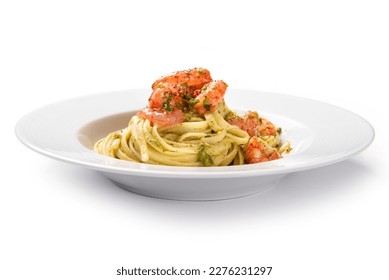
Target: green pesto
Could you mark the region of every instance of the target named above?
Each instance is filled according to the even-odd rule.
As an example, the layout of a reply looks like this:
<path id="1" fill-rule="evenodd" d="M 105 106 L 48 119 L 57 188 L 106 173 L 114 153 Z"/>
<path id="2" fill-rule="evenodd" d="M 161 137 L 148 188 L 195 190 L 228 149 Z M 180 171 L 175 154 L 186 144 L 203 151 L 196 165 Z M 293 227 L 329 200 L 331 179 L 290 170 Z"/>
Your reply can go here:
<path id="1" fill-rule="evenodd" d="M 211 156 L 206 152 L 207 146 L 204 144 L 203 144 L 199 146 L 198 158 L 199 162 L 201 162 L 203 166 L 211 166 L 213 165 L 213 161 Z"/>
<path id="2" fill-rule="evenodd" d="M 192 118 L 197 117 L 200 115 L 196 112 L 192 110 L 188 110 L 184 113 L 185 119 L 186 121 L 190 121 Z"/>
<path id="3" fill-rule="evenodd" d="M 240 118 L 237 114 L 231 111 L 230 111 L 225 115 L 225 119 L 226 121 L 233 120 L 239 120 Z"/>

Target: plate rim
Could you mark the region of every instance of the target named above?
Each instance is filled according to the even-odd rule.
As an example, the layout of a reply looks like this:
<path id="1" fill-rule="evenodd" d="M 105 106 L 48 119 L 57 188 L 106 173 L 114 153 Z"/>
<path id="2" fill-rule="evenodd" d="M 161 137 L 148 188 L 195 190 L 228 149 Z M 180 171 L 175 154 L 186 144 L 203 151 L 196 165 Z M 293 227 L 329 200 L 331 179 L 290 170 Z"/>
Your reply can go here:
<path id="1" fill-rule="evenodd" d="M 195 177 L 208 178 L 253 177 L 285 174 L 322 167 L 340 162 L 354 156 L 367 148 L 375 140 L 375 131 L 371 123 L 361 116 L 347 109 L 322 101 L 300 96 L 249 89 L 232 89 L 230 90 L 239 91 L 252 92 L 273 95 L 282 98 L 292 98 L 316 103 L 335 108 L 356 117 L 368 127 L 370 136 L 368 141 L 354 150 L 351 150 L 341 156 L 332 159 L 309 164 L 305 164 L 280 168 L 271 167 L 267 168 L 272 162 L 253 164 L 249 166 L 261 166 L 261 168 L 252 168 L 245 170 L 238 170 L 243 166 L 213 167 L 176 167 L 153 165 L 141 163 L 132 163 L 138 166 L 142 166 L 146 168 L 135 169 L 111 165 L 93 164 L 89 162 L 78 160 L 74 158 L 64 156 L 54 152 L 50 152 L 40 147 L 34 145 L 26 139 L 23 130 L 23 124 L 31 117 L 45 109 L 60 105 L 69 102 L 74 102 L 98 96 L 107 96 L 111 94 L 127 94 L 137 91 L 146 91 L 147 89 L 141 88 L 139 89 L 132 89 L 117 91 L 113 91 L 91 94 L 65 99 L 42 106 L 24 115 L 15 125 L 15 134 L 19 141 L 29 148 L 43 155 L 54 159 L 103 172 L 125 174 L 135 176 L 166 177 L 171 178 L 175 177 L 184 178 L 197 178 Z M 83 147 L 85 155 L 105 157 Z M 117 159 L 109 158 L 108 162 L 121 161 Z M 159 167 L 160 170 L 149 169 L 150 166 Z M 285 159 L 281 158 L 277 162 L 281 162 Z M 81 123 L 79 129 L 84 125 Z"/>

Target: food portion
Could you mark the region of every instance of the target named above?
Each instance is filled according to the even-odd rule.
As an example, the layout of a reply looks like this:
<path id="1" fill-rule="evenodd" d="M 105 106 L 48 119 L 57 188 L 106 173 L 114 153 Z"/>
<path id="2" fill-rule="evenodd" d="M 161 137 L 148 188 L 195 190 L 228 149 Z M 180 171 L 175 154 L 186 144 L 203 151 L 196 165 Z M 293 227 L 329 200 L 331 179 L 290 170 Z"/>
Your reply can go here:
<path id="1" fill-rule="evenodd" d="M 127 127 L 111 133 L 96 143 L 94 149 L 100 154 L 124 160 L 144 163 L 177 166 L 223 166 L 249 164 L 269 161 L 278 159 L 291 150 L 289 142 L 282 143 L 280 136 L 282 130 L 254 111 L 248 111 L 245 115 L 241 116 L 229 109 L 223 100 L 228 86 L 223 80 L 213 80 L 209 71 L 203 68 L 195 68 L 184 71 L 180 71 L 161 77 L 152 84 L 152 90 L 147 106 L 131 118 Z"/>

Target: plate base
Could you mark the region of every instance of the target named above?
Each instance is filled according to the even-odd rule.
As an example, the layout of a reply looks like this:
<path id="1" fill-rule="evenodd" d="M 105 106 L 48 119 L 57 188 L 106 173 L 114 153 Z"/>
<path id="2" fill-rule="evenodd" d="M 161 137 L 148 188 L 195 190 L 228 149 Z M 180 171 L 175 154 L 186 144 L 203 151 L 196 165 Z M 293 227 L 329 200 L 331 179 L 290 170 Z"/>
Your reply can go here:
<path id="1" fill-rule="evenodd" d="M 171 200 L 192 201 L 210 201 L 232 199 L 251 195 L 263 192 L 275 186 L 285 175 L 266 176 L 266 181 L 263 176 L 253 184 L 244 181 L 248 178 L 240 178 L 240 180 L 232 179 L 226 184 L 219 184 L 220 180 L 214 179 L 208 179 L 204 182 L 199 182 L 199 179 L 195 179 L 191 180 L 189 185 L 187 178 L 182 179 L 182 183 L 180 185 L 180 178 L 159 178 L 149 177 L 145 185 L 140 182 L 145 180 L 144 176 L 139 182 L 137 176 L 133 176 L 129 181 L 128 175 L 115 174 L 109 173 L 102 173 L 117 185 L 124 189 L 137 194 L 149 197 Z M 238 184 L 239 188 L 234 184 Z"/>

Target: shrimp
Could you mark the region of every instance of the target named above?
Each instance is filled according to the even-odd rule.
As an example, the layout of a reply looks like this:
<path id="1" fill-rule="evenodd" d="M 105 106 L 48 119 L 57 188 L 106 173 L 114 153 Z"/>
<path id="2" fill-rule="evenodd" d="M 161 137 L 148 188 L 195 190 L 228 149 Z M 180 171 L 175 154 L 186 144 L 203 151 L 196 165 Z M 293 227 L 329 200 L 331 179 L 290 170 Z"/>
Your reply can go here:
<path id="1" fill-rule="evenodd" d="M 219 102 L 223 99 L 227 86 L 223 81 L 212 81 L 209 71 L 203 68 L 196 68 L 183 71 L 179 71 L 167 76 L 165 76 L 154 82 L 152 86 L 153 90 L 148 101 L 148 106 L 144 109 L 138 112 L 138 117 L 146 119 L 150 121 L 151 125 L 164 126 L 168 126 L 181 123 L 185 120 L 185 114 L 189 112 L 193 109 L 198 113 L 203 114 L 207 112 L 213 112 L 216 108 Z"/>
<path id="2" fill-rule="evenodd" d="M 152 93 L 148 101 L 149 101 L 149 108 L 158 109 L 163 109 L 167 111 L 171 111 L 175 108 L 176 104 L 180 103 L 182 101 L 181 97 L 182 93 L 179 86 L 177 85 L 165 83 L 159 83 L 155 90 Z"/>
<path id="3" fill-rule="evenodd" d="M 264 136 L 275 136 L 277 131 L 275 125 L 265 118 L 259 116 L 257 112 L 249 111 L 243 118 L 238 116 L 231 118 L 228 122 L 232 125 L 236 125 L 241 129 L 245 131 L 251 136 L 255 136 L 259 135 Z"/>
<path id="4" fill-rule="evenodd" d="M 244 155 L 246 162 L 250 164 L 269 161 L 281 158 L 281 155 L 262 139 L 256 136 L 252 136 L 246 145 L 244 149 Z"/>
<path id="5" fill-rule="evenodd" d="M 178 109 L 174 109 L 171 111 L 165 111 L 156 109 L 148 108 L 148 107 L 138 112 L 137 116 L 141 118 L 149 120 L 151 125 L 164 126 L 169 126 L 181 123 L 185 120 L 185 116 L 183 112 L 182 111 Z"/>
<path id="6" fill-rule="evenodd" d="M 152 84 L 152 89 L 155 90 L 160 83 L 179 84 L 185 84 L 189 87 L 196 89 L 200 89 L 206 84 L 212 81 L 210 73 L 207 69 L 203 68 L 195 68 L 182 71 L 178 71 L 168 75 L 164 76 L 157 80 Z"/>
<path id="7" fill-rule="evenodd" d="M 213 112 L 216 108 L 219 102 L 223 99 L 228 85 L 221 80 L 217 80 L 211 82 L 206 85 L 199 91 L 195 91 L 195 95 L 198 95 L 194 98 L 197 103 L 192 107 L 198 111 L 198 113 L 203 114 L 207 112 Z"/>

